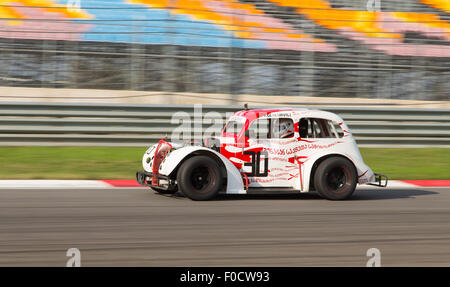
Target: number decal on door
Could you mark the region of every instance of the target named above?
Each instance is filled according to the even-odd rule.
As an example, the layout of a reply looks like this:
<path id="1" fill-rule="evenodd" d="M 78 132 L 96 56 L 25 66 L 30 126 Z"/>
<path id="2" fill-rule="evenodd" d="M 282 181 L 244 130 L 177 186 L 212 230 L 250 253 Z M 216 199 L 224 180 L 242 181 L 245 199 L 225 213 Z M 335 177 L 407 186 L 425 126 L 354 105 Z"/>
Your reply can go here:
<path id="1" fill-rule="evenodd" d="M 250 166 L 251 168 L 251 172 L 246 173 L 247 176 L 252 177 L 267 177 L 268 175 L 268 159 L 269 159 L 267 151 L 261 151 L 257 152 L 253 151 L 245 151 L 244 154 L 246 155 L 250 155 L 251 157 L 251 161 L 249 162 L 244 163 L 244 166 Z M 261 172 L 261 166 L 260 168 L 261 160 L 261 155 L 263 155 L 264 159 L 264 170 L 265 171 Z"/>

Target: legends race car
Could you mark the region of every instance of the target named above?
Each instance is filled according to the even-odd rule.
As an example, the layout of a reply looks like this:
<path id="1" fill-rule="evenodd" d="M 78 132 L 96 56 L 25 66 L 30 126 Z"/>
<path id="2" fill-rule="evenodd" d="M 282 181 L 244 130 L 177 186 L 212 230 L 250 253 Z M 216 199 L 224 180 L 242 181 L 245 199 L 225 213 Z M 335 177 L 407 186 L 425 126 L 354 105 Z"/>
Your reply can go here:
<path id="1" fill-rule="evenodd" d="M 332 200 L 340 200 L 349 198 L 355 190 L 357 184 L 369 184 L 385 188 L 388 178 L 384 175 L 376 174 L 364 163 L 355 141 L 347 125 L 338 115 L 325 111 L 295 108 L 281 108 L 248 110 L 247 108 L 236 113 L 227 120 L 220 137 L 204 140 L 202 145 L 187 145 L 167 141 L 163 139 L 148 149 L 142 158 L 143 171 L 138 171 L 136 177 L 139 184 L 150 187 L 158 193 L 175 193 L 177 190 L 193 200 L 208 200 L 222 192 L 228 194 L 272 193 L 299 192 L 303 193 L 315 190 L 324 198 Z"/>

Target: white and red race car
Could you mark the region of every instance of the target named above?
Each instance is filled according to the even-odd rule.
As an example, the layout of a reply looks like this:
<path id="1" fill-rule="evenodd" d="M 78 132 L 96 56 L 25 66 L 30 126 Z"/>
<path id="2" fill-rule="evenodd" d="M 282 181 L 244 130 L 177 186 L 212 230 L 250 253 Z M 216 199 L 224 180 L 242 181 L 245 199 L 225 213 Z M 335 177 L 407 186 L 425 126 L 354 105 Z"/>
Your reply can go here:
<path id="1" fill-rule="evenodd" d="M 138 171 L 136 175 L 139 184 L 150 187 L 159 193 L 173 193 L 177 191 L 194 200 L 208 200 L 220 193 L 233 194 L 303 192 L 315 190 L 324 198 L 332 200 L 342 200 L 350 197 L 358 184 L 369 184 L 383 187 L 387 186 L 387 177 L 373 172 L 364 162 L 353 137 L 343 119 L 335 114 L 321 110 L 280 108 L 250 110 L 246 108 L 230 117 L 224 127 L 221 136 L 213 140 L 205 140 L 203 145 L 184 145 L 162 140 L 148 149 L 142 159 L 144 171 Z"/>

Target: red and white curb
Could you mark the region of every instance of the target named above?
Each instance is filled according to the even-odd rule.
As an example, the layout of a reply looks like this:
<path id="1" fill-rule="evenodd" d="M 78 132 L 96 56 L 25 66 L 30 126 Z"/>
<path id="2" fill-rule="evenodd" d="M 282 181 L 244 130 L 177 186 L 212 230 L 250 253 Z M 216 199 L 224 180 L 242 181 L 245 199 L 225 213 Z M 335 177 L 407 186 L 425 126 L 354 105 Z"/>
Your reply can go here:
<path id="1" fill-rule="evenodd" d="M 140 185 L 134 180 L 0 180 L 0 189 L 98 189 L 121 188 L 145 188 Z M 388 184 L 387 188 L 393 189 L 412 188 L 435 187 L 450 187 L 450 180 L 390 180 Z M 372 186 L 366 185 L 361 185 L 357 187 L 362 189 L 366 188 L 372 188 Z"/>

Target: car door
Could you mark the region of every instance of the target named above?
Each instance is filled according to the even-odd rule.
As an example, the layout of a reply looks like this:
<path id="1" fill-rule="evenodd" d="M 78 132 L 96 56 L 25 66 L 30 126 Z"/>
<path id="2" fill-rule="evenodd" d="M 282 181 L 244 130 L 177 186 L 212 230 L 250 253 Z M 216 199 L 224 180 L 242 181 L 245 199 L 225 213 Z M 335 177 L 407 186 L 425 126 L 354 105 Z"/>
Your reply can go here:
<path id="1" fill-rule="evenodd" d="M 294 130 L 294 121 L 290 118 L 285 118 L 267 117 L 254 120 L 249 126 L 247 134 L 248 138 L 248 148 L 243 152 L 247 156 L 246 161 L 243 166 L 243 171 L 249 179 L 249 187 L 293 187 L 293 178 L 291 170 L 293 166 L 289 161 L 289 151 L 294 147 L 296 142 Z"/>

